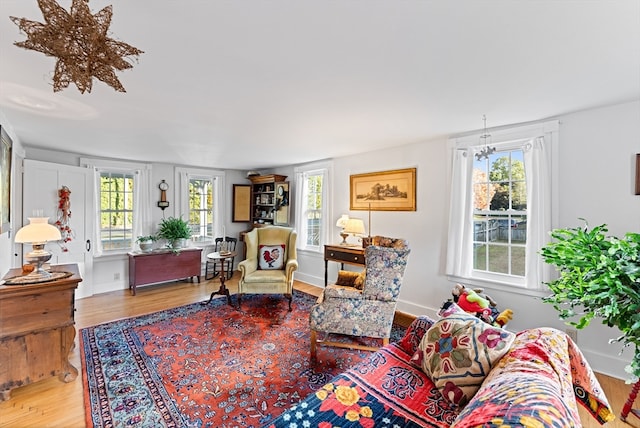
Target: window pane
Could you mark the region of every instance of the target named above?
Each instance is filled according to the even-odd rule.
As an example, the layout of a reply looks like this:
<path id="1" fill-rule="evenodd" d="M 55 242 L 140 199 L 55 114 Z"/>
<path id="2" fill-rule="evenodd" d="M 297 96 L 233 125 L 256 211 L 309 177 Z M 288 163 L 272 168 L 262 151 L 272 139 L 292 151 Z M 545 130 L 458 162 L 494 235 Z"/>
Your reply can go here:
<path id="1" fill-rule="evenodd" d="M 475 270 L 519 276 L 524 276 L 526 233 L 526 187 L 522 149 L 498 151 L 490 155 L 488 159 L 474 160 L 473 182 L 474 214 L 474 258 L 473 265 Z"/>
<path id="2" fill-rule="evenodd" d="M 322 211 L 322 196 L 323 176 L 319 174 L 317 175 L 311 175 L 307 176 L 306 181 L 307 196 L 306 200 L 305 215 L 307 219 L 306 230 L 304 234 L 306 237 L 306 246 L 319 246 L 320 242 Z"/>
<path id="3" fill-rule="evenodd" d="M 188 222 L 192 232 L 192 240 L 197 241 L 201 241 L 213 239 L 213 184 L 212 179 L 208 178 L 202 179 L 194 179 L 189 180 L 189 217 Z"/>
<path id="4" fill-rule="evenodd" d="M 132 237 L 133 211 L 133 195 L 134 179 L 133 174 L 122 173 L 102 172 L 100 178 L 100 234 L 103 248 L 106 250 L 127 250 L 131 248 Z"/>

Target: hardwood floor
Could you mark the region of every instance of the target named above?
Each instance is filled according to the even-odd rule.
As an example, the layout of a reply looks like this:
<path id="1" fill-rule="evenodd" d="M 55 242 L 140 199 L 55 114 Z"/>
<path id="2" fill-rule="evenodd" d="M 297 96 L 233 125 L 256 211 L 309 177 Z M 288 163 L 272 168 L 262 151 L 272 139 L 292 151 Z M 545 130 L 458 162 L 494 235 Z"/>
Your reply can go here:
<path id="1" fill-rule="evenodd" d="M 0 427 L 85 427 L 85 421 L 82 380 L 80 375 L 76 380 L 67 384 L 60 382 L 56 376 L 12 391 L 10 400 L 0 403 Z M 178 306 L 207 300 L 212 292 L 219 287 L 218 278 L 200 284 L 187 282 L 177 282 L 138 288 L 136 296 L 131 296 L 128 290 L 106 293 L 79 300 L 76 304 L 76 328 L 78 329 L 115 320 L 154 312 Z M 618 417 L 606 426 L 610 428 L 635 427 L 640 428 L 640 420 L 630 415 L 629 424 L 620 421 L 619 414 L 631 387 L 620 380 L 603 375 L 598 374 L 598 378 Z M 78 337 L 70 358 L 72 364 L 80 370 L 81 366 Z M 294 288 L 312 294 L 317 295 L 321 289 L 296 281 Z M 581 410 L 581 415 L 584 428 L 594 428 L 600 426 Z M 233 294 L 237 291 L 237 274 L 226 283 Z M 411 317 L 400 315 L 396 320 L 404 325 L 411 321 Z"/>

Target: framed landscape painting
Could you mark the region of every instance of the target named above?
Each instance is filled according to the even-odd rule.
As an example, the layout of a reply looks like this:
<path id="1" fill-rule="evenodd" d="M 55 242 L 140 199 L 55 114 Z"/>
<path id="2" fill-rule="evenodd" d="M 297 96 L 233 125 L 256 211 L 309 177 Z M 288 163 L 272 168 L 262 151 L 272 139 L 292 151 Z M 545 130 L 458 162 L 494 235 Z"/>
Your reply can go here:
<path id="1" fill-rule="evenodd" d="M 10 138 L 3 127 L 0 125 L 0 234 L 8 231 L 10 226 L 11 177 L 12 142 Z"/>
<path id="2" fill-rule="evenodd" d="M 350 210 L 397 211 L 416 211 L 416 168 L 403 169 L 386 171 L 352 175 L 350 177 Z"/>

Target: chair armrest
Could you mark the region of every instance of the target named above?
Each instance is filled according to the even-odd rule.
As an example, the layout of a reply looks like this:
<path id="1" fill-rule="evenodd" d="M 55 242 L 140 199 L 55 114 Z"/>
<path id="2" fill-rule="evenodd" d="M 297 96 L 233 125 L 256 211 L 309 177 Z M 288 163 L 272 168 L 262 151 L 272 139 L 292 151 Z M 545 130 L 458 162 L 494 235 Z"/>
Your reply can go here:
<path id="1" fill-rule="evenodd" d="M 243 277 L 256 271 L 258 266 L 258 263 L 257 258 L 249 258 L 242 261 L 238 264 L 238 268 L 241 272 L 241 276 Z"/>
<path id="2" fill-rule="evenodd" d="M 289 278 L 293 273 L 295 271 L 298 269 L 298 264 L 297 260 L 293 259 L 289 259 L 291 260 L 288 260 L 285 266 L 285 269 L 287 277 Z"/>
<path id="3" fill-rule="evenodd" d="M 325 289 L 323 293 L 324 299 L 326 301 L 329 299 L 353 299 L 360 300 L 364 299 L 362 291 L 350 286 L 329 285 Z"/>

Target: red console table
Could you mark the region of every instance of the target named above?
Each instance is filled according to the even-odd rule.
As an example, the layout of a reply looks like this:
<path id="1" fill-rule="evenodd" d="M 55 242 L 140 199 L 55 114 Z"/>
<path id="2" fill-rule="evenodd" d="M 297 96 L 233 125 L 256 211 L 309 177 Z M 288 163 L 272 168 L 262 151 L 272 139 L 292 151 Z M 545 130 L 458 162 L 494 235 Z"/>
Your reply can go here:
<path id="1" fill-rule="evenodd" d="M 155 250 L 151 252 L 132 252 L 128 253 L 129 259 L 129 288 L 134 296 L 136 293 L 136 286 L 177 280 L 180 279 L 197 277 L 198 283 L 200 282 L 201 268 L 201 248 L 185 248 L 176 253 L 169 250 Z"/>

